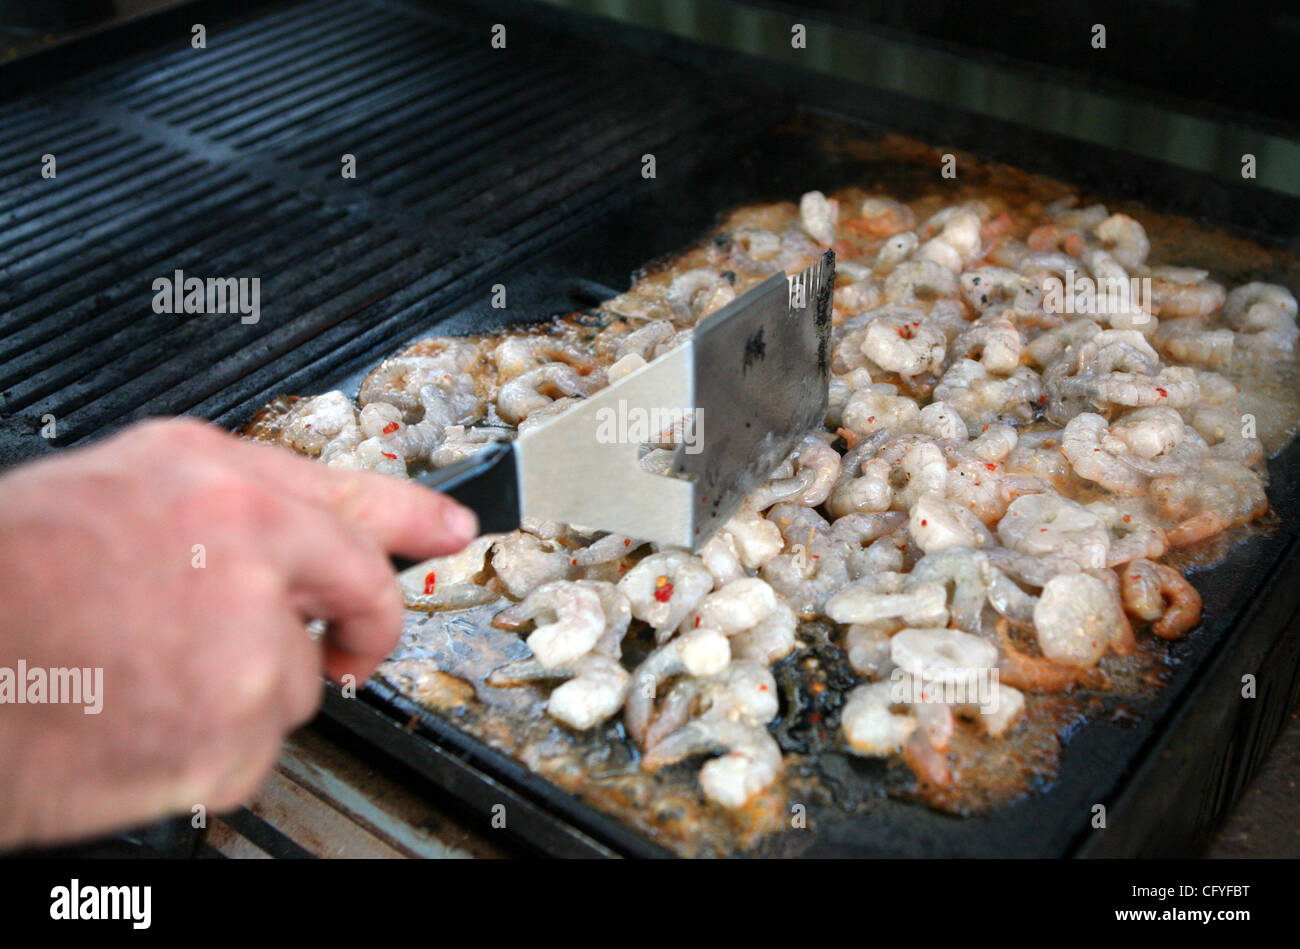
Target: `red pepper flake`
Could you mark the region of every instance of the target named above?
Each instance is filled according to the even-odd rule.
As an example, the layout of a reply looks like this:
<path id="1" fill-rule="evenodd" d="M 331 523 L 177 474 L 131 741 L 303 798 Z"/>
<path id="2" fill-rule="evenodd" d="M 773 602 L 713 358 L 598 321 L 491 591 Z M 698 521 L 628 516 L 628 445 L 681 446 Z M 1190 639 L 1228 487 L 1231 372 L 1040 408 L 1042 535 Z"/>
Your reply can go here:
<path id="1" fill-rule="evenodd" d="M 575 558 L 571 560 L 571 564 L 574 566 L 578 566 L 578 559 Z"/>
<path id="2" fill-rule="evenodd" d="M 997 467 L 995 463 L 986 462 L 985 467 L 990 471 L 996 471 Z"/>
<path id="3" fill-rule="evenodd" d="M 909 340 L 913 338 L 913 333 L 910 327 L 905 325 L 895 328 L 902 339 Z M 913 325 L 919 325 L 918 323 Z"/>
<path id="4" fill-rule="evenodd" d="M 630 538 L 625 538 L 624 542 L 623 542 L 625 547 L 631 546 L 630 545 Z"/>
<path id="5" fill-rule="evenodd" d="M 665 582 L 654 591 L 654 598 L 659 602 L 664 603 L 668 602 L 672 595 L 673 591 L 673 584 Z"/>
<path id="6" fill-rule="evenodd" d="M 434 571 L 430 571 L 425 577 L 424 588 L 424 595 L 430 595 L 434 592 L 436 583 L 436 574 Z"/>
<path id="7" fill-rule="evenodd" d="M 875 419 L 875 417 L 874 416 L 870 416 L 867 421 L 870 423 L 874 423 Z"/>
<path id="8" fill-rule="evenodd" d="M 927 526 L 928 522 L 926 519 L 922 519 L 921 522 L 921 526 Z"/>
<path id="9" fill-rule="evenodd" d="M 1126 523 L 1130 522 L 1131 520 L 1131 515 L 1125 515 L 1124 514 L 1122 520 Z"/>
<path id="10" fill-rule="evenodd" d="M 759 686 L 759 690 L 762 691 L 767 691 L 769 687 L 765 684 L 763 684 Z"/>
<path id="11" fill-rule="evenodd" d="M 395 432 L 399 429 L 399 425 L 396 421 L 392 421 L 383 427 L 382 432 L 384 434 L 391 434 Z"/>
<path id="12" fill-rule="evenodd" d="M 694 628 L 699 628 L 702 618 L 703 617 L 697 616 L 694 621 Z"/>
<path id="13" fill-rule="evenodd" d="M 1164 388 L 1157 387 L 1156 390 L 1161 398 L 1166 398 L 1168 394 Z"/>
<path id="14" fill-rule="evenodd" d="M 395 454 L 387 452 L 380 452 L 384 457 L 395 460 L 399 457 Z"/>
<path id="15" fill-rule="evenodd" d="M 1047 399 L 1045 395 L 1038 398 L 1038 403 L 1041 405 L 1047 403 Z"/>
<path id="16" fill-rule="evenodd" d="M 822 716 L 818 713 L 811 713 L 808 717 L 808 721 L 814 724 L 822 722 Z"/>

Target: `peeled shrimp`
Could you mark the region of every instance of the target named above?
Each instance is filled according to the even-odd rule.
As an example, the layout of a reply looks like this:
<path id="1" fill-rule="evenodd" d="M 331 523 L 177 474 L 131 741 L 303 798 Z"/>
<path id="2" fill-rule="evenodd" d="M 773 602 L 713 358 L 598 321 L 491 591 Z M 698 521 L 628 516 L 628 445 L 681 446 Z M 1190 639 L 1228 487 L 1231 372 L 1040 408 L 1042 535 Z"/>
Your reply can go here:
<path id="1" fill-rule="evenodd" d="M 1098 568 L 1106 566 L 1109 557 L 1110 533 L 1101 517 L 1078 503 L 1055 494 L 1033 494 L 1018 498 L 1009 505 L 1006 514 L 998 524 L 997 533 L 1004 545 L 1022 553 L 1034 555 L 1052 554 L 1064 556 L 1085 568 Z"/>
<path id="2" fill-rule="evenodd" d="M 1034 625 L 1039 646 L 1047 659 L 1069 665 L 1092 667 L 1108 649 L 1116 632 L 1123 624 L 1118 597 L 1106 583 L 1086 573 L 1059 575 L 1049 580 L 1043 589 L 1033 610 Z"/>
<path id="3" fill-rule="evenodd" d="M 630 570 L 618 584 L 630 603 L 633 616 L 649 624 L 655 630 L 657 641 L 661 642 L 668 638 L 680 623 L 713 588 L 714 580 L 699 558 L 681 550 L 667 550 L 646 557 Z"/>
<path id="4" fill-rule="evenodd" d="M 1252 282 L 1236 288 L 1228 294 L 1223 309 L 1223 320 L 1237 332 L 1237 345 L 1248 352 L 1275 357 L 1288 356 L 1293 353 L 1300 330 L 1296 325 L 1297 301 L 1288 289 L 1279 285 L 1257 282 Z"/>
<path id="5" fill-rule="evenodd" d="M 701 684 L 699 691 L 704 711 L 650 747 L 642 760 L 643 769 L 653 772 L 666 765 L 699 754 L 722 751 L 722 756 L 706 762 L 699 773 L 700 786 L 707 798 L 727 807 L 740 807 L 771 784 L 780 772 L 782 760 L 779 746 L 764 727 L 777 713 L 776 683 L 762 664 L 738 659 L 724 672 Z"/>
<path id="6" fill-rule="evenodd" d="M 502 418 L 512 424 L 518 424 L 538 410 L 550 405 L 559 396 L 587 396 L 605 384 L 604 372 L 596 371 L 586 376 L 581 375 L 572 367 L 562 362 L 550 362 L 527 371 L 505 383 L 498 394 L 497 409 Z"/>
<path id="7" fill-rule="evenodd" d="M 577 582 L 553 581 L 534 589 L 522 602 L 507 608 L 493 620 L 499 624 L 512 626 L 533 620 L 537 622 L 536 629 L 527 637 L 526 642 L 538 662 L 547 669 L 563 666 L 590 652 L 606 629 L 606 619 L 598 593 L 589 586 Z"/>
<path id="8" fill-rule="evenodd" d="M 680 636 L 660 646 L 648 655 L 634 672 L 625 710 L 624 720 L 630 735 L 638 742 L 644 744 L 653 716 L 658 691 L 662 684 L 673 676 L 686 675 L 701 677 L 716 675 L 726 669 L 732 658 L 730 643 L 727 637 L 715 629 L 703 627 L 686 631 Z"/>
<path id="9" fill-rule="evenodd" d="M 1178 639 L 1197 624 L 1202 613 L 1202 600 L 1198 591 L 1175 569 L 1146 559 L 1135 559 L 1118 570 L 1124 606 L 1132 615 L 1152 623 L 1152 632 L 1165 639 Z"/>

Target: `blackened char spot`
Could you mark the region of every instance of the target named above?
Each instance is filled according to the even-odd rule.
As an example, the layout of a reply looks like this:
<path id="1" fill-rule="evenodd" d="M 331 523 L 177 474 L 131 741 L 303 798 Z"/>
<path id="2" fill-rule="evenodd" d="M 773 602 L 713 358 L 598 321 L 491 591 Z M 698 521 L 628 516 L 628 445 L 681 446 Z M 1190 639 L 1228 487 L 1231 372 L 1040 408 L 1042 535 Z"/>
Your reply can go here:
<path id="1" fill-rule="evenodd" d="M 755 361 L 765 358 L 766 344 L 764 338 L 764 329 L 760 327 L 746 342 L 743 359 L 743 371 L 747 371 Z"/>

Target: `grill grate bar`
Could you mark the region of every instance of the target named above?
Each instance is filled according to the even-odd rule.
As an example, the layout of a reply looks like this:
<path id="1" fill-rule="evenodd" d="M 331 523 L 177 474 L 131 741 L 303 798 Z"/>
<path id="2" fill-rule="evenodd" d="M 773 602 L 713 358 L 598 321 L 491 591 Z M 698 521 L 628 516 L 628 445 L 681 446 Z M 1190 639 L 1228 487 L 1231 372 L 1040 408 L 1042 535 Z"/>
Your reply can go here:
<path id="1" fill-rule="evenodd" d="M 313 6 L 313 16 L 303 23 L 304 5 L 286 8 L 277 13 L 266 13 L 246 23 L 209 32 L 208 50 L 198 51 L 186 45 L 162 55 L 143 56 L 133 64 L 109 68 L 67 83 L 66 89 L 77 92 L 102 92 L 105 77 L 112 76 L 112 87 L 133 98 L 134 105 L 148 104 L 158 99 L 202 84 L 223 73 L 238 74 L 239 67 L 258 63 L 262 57 L 281 48 L 281 39 L 288 45 L 300 36 L 311 36 L 343 24 L 365 24 L 367 14 L 353 4 L 324 3 Z"/>
<path id="2" fill-rule="evenodd" d="M 136 253 L 106 255 L 91 262 L 65 285 L 46 286 L 45 292 L 34 292 L 26 305 L 15 306 L 11 313 L 18 330 L 5 336 L 0 352 L 0 387 L 16 383 L 26 373 L 46 368 L 51 362 L 69 359 L 98 342 L 108 341 L 117 326 L 108 319 L 119 304 L 140 311 L 152 297 L 152 281 L 157 277 L 171 274 L 188 245 L 214 254 L 236 240 L 238 248 L 259 235 L 259 217 L 284 201 L 265 186 L 256 186 L 251 190 L 241 181 L 238 193 L 207 204 L 211 212 L 226 211 L 224 218 L 213 214 L 212 221 L 185 242 L 171 235 L 153 235 Z M 49 345 L 25 365 L 19 357 L 44 343 Z M 113 274 L 106 290 L 103 277 Z M 225 232 L 233 236 L 217 243 Z"/>
<path id="3" fill-rule="evenodd" d="M 388 61 L 388 54 L 399 55 L 405 49 L 419 46 L 424 38 L 405 33 L 396 24 L 385 30 L 375 29 L 373 24 L 368 24 L 356 38 L 357 42 L 343 46 L 331 43 L 328 59 L 322 59 L 323 38 L 310 47 L 300 45 L 292 58 L 281 61 L 271 60 L 262 68 L 244 75 L 228 96 L 215 96 L 205 89 L 205 97 L 160 116 L 171 122 L 188 126 L 194 131 L 220 130 L 222 121 L 234 121 L 249 115 L 273 114 L 277 105 L 289 102 L 293 96 L 311 95 L 321 90 L 325 83 L 346 81 L 350 69 L 370 63 Z M 254 107 L 270 105 L 257 113 Z"/>
<path id="4" fill-rule="evenodd" d="M 47 289 L 58 285 L 66 267 L 73 272 L 85 257 L 87 245 L 109 253 L 120 251 L 124 253 L 157 236 L 157 232 L 145 229 L 141 224 L 152 221 L 165 237 L 172 233 L 179 242 L 185 239 L 177 230 L 180 225 L 193 224 L 191 215 L 196 212 L 210 213 L 213 208 L 209 200 L 218 200 L 242 178 L 237 172 L 217 171 L 198 184 L 177 180 L 164 183 L 152 194 L 150 202 L 141 202 L 118 214 L 106 214 L 83 230 L 74 231 L 39 251 L 28 250 L 12 267 L 0 269 L 0 275 L 8 273 L 13 277 L 13 287 L 20 288 L 32 281 L 47 280 L 42 286 Z M 0 334 L 15 325 L 8 314 L 0 313 Z M 26 300 L 34 299 L 40 289 L 30 290 Z"/>

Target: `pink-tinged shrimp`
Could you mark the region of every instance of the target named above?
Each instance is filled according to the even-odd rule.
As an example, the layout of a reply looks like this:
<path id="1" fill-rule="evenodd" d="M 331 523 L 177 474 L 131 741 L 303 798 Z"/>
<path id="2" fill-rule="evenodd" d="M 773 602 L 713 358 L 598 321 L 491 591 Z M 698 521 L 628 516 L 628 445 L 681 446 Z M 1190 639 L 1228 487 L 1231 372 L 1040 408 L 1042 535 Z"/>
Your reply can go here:
<path id="1" fill-rule="evenodd" d="M 1145 559 L 1137 559 L 1118 570 L 1125 609 L 1136 617 L 1151 622 L 1153 633 L 1165 639 L 1178 639 L 1197 624 L 1202 614 L 1202 599 L 1198 591 L 1174 568 Z"/>

